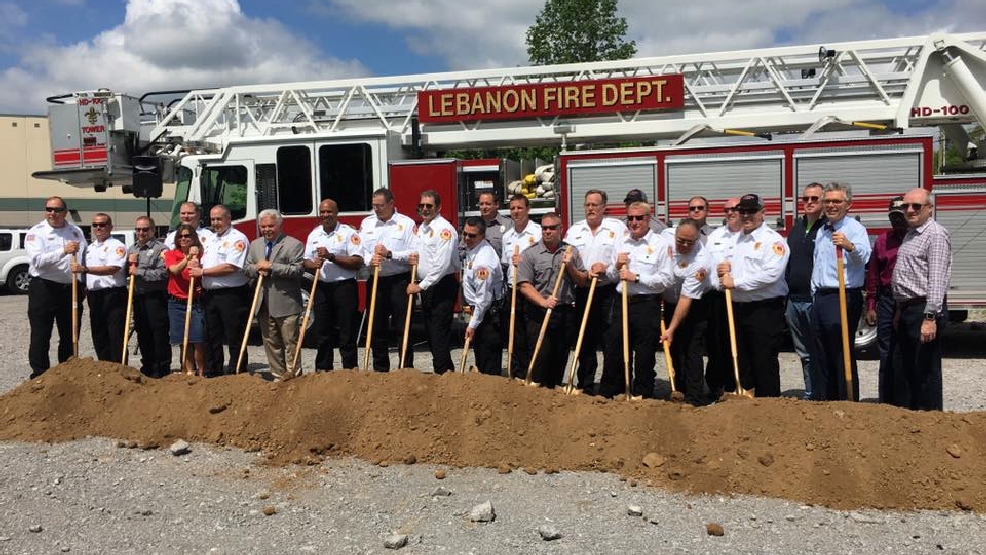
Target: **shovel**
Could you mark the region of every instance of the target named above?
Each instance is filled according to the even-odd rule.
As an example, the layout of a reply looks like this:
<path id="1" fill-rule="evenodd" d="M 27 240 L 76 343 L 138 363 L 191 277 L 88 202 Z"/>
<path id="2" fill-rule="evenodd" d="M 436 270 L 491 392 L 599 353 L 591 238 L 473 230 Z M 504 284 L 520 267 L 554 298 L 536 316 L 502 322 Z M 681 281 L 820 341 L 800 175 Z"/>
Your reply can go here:
<path id="1" fill-rule="evenodd" d="M 846 389 L 846 396 L 847 400 L 854 401 L 853 388 L 853 382 L 850 351 L 848 316 L 847 313 L 847 299 L 843 255 L 843 250 L 841 246 L 836 246 L 837 267 L 839 282 L 839 296 L 841 327 L 844 374 Z"/>
<path id="2" fill-rule="evenodd" d="M 671 389 L 670 401 L 675 402 L 683 402 L 685 399 L 684 395 L 676 389 L 675 380 L 676 375 L 670 351 L 670 342 L 662 342 L 665 361 Z M 666 325 L 663 317 L 665 306 L 662 301 L 661 310 L 660 330 L 663 337 L 666 331 Z"/>
<path id="3" fill-rule="evenodd" d="M 403 333 L 403 338 L 401 346 L 400 359 L 400 368 L 404 368 L 409 337 L 409 331 L 413 309 L 414 295 L 409 293 Z M 415 283 L 417 264 L 411 266 L 411 273 L 410 282 Z"/>
<path id="4" fill-rule="evenodd" d="M 371 295 L 369 311 L 368 323 L 363 365 L 363 370 L 368 371 L 371 343 L 375 312 L 375 308 L 377 292 L 377 288 L 379 275 L 379 266 L 374 266 L 373 279 L 373 285 L 371 289 Z"/>
<path id="5" fill-rule="evenodd" d="M 508 344 L 507 371 L 507 375 L 508 379 L 512 379 L 512 358 L 514 347 L 514 338 L 516 319 L 517 288 L 518 270 L 517 266 L 511 263 L 512 269 L 512 279 L 511 302 Z M 519 245 L 514 245 L 514 256 L 519 255 L 520 251 Z"/>
<path id="6" fill-rule="evenodd" d="M 574 382 L 578 367 L 578 362 L 588 318 L 589 318 L 590 311 L 598 278 L 594 277 L 591 280 L 586 305 L 580 327 L 570 372 L 567 383 L 564 389 L 565 394 L 577 395 L 582 393 L 582 389 L 575 389 Z"/>
<path id="7" fill-rule="evenodd" d="M 553 309 L 548 308 L 543 319 L 538 336 L 529 364 L 525 380 L 525 385 L 539 385 L 531 381 L 534 366 L 541 348 L 552 313 Z M 565 273 L 566 265 L 563 261 L 561 265 L 552 290 L 551 296 L 556 298 L 560 286 Z M 572 246 L 567 246 L 565 253 L 566 255 L 571 252 Z"/>
<path id="8" fill-rule="evenodd" d="M 252 302 L 250 309 L 246 327 L 241 344 L 241 346 L 237 360 L 235 373 L 239 375 L 241 365 L 246 349 L 248 341 L 249 333 L 253 318 L 257 308 L 264 278 L 264 274 L 258 272 L 258 277 Z M 266 325 L 266 322 L 261 322 L 260 325 Z"/>
<path id="9" fill-rule="evenodd" d="M 134 275 L 137 265 L 134 263 L 130 265 L 130 272 L 128 288 L 128 297 L 125 320 L 125 325 L 121 361 L 122 365 L 127 365 L 128 359 L 128 350 L 131 320 L 133 309 L 133 301 L 134 297 L 136 276 Z"/>

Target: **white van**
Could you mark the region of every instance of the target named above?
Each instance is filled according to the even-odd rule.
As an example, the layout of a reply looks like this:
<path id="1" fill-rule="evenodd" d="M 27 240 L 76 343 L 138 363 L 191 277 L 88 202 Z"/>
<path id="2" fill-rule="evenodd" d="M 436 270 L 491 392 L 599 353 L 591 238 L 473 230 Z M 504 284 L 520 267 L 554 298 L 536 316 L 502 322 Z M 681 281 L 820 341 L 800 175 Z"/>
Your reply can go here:
<path id="1" fill-rule="evenodd" d="M 4 285 L 11 293 L 26 294 L 29 282 L 28 265 L 29 261 L 24 245 L 28 229 L 0 229 L 0 285 Z"/>

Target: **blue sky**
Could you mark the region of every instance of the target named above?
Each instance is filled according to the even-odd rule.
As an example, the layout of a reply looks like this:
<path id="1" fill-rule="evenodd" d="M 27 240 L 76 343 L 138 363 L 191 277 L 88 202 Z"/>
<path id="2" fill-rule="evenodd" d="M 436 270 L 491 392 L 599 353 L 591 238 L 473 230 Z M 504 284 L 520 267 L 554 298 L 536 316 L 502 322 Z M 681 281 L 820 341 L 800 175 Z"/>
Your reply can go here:
<path id="1" fill-rule="evenodd" d="M 542 0 L 203 0 L 0 0 L 0 113 L 44 114 L 44 97 L 72 91 L 102 88 L 139 95 L 147 91 L 251 83 L 324 79 L 372 75 L 392 75 L 461 69 L 526 65 L 525 32 L 543 5 Z M 986 31 L 986 3 L 981 0 L 743 0 L 619 0 L 620 13 L 629 20 L 628 38 L 636 40 L 640 57 L 768 47 L 783 44 L 816 44 L 922 34 L 937 31 Z"/>

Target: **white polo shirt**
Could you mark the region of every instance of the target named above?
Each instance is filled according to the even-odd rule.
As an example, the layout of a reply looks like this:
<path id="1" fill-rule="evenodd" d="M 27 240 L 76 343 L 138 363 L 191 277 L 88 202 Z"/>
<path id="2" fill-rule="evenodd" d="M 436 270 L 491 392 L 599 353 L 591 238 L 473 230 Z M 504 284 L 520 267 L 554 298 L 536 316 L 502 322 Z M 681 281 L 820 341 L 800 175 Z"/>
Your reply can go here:
<path id="1" fill-rule="evenodd" d="M 204 251 L 201 261 L 201 266 L 206 269 L 225 264 L 231 264 L 240 270 L 221 276 L 204 276 L 202 280 L 203 287 L 208 290 L 232 287 L 238 287 L 248 283 L 248 278 L 242 270 L 245 263 L 249 242 L 246 235 L 231 227 L 221 234 L 216 234 L 204 244 Z"/>
<path id="2" fill-rule="evenodd" d="M 580 221 L 569 228 L 564 238 L 564 242 L 575 246 L 578 250 L 586 269 L 591 269 L 595 263 L 611 264 L 615 257 L 615 245 L 630 234 L 627 227 L 617 219 L 609 217 L 603 217 L 594 234 L 585 220 Z M 610 283 L 617 281 L 607 274 L 600 276 L 599 283 Z"/>
<path id="3" fill-rule="evenodd" d="M 375 214 L 368 216 L 361 221 L 359 233 L 363 248 L 363 258 L 368 265 L 371 261 L 376 244 L 383 244 L 392 254 L 394 258 L 389 260 L 384 260 L 379 269 L 379 276 L 384 277 L 409 272 L 411 267 L 405 260 L 412 247 L 415 224 L 412 219 L 395 211 L 389 220 L 384 221 L 378 218 Z M 398 258 L 398 253 L 403 253 L 403 259 Z"/>
<path id="4" fill-rule="evenodd" d="M 84 257 L 84 265 L 88 267 L 105 266 L 115 266 L 121 268 L 112 275 L 98 275 L 86 274 L 86 287 L 92 292 L 115 287 L 124 287 L 126 283 L 125 273 L 124 269 L 127 263 L 127 250 L 124 244 L 116 239 L 109 237 L 104 241 L 97 241 L 89 245 L 86 249 Z"/>
<path id="5" fill-rule="evenodd" d="M 320 225 L 310 232 L 306 241 L 304 257 L 309 260 L 315 259 L 318 247 L 323 247 L 336 256 L 364 256 L 361 238 L 355 229 L 345 224 L 337 222 L 335 228 L 329 232 L 325 231 L 324 227 Z M 336 282 L 355 278 L 358 271 L 345 269 L 332 262 L 325 260 L 319 271 L 319 280 L 323 282 Z"/>

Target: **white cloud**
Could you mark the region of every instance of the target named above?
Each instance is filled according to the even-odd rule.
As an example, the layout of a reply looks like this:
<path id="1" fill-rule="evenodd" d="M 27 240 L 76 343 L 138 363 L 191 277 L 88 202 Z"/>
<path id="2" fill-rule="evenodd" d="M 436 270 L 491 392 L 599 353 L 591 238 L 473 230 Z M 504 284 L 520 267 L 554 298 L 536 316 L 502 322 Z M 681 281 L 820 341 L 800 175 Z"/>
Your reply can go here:
<path id="1" fill-rule="evenodd" d="M 149 0 L 130 0 L 123 23 L 86 41 L 70 45 L 58 45 L 48 41 L 27 46 L 23 52 L 21 65 L 0 72 L 0 112 L 44 112 L 44 97 L 68 92 L 104 88 L 138 95 L 147 91 L 218 86 L 247 83 L 326 79 L 364 75 L 369 72 L 357 61 L 326 57 L 309 41 L 299 38 L 277 21 L 250 18 L 243 14 L 235 0 L 171 0 L 164 2 Z"/>

